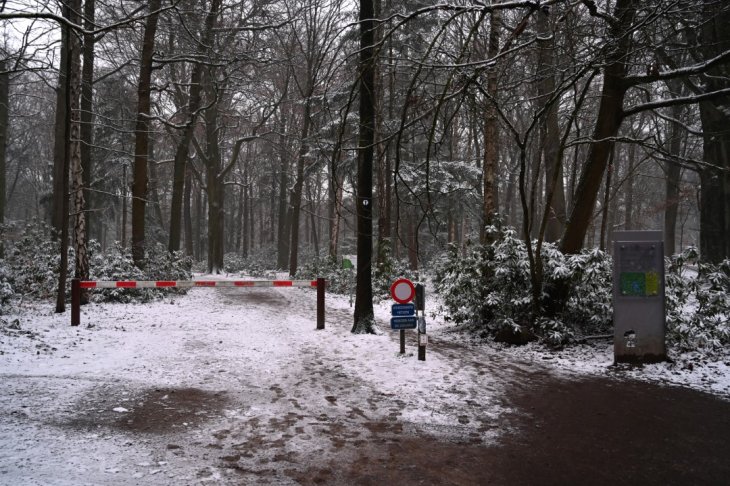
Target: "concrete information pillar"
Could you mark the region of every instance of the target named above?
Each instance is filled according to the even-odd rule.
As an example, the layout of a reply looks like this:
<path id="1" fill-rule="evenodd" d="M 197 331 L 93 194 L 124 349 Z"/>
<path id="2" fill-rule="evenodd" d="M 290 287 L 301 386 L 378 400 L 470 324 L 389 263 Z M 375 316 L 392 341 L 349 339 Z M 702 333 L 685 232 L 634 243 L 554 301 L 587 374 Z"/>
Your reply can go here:
<path id="1" fill-rule="evenodd" d="M 637 363 L 657 362 L 666 360 L 666 350 L 665 337 L 666 333 L 665 310 L 664 263 L 663 235 L 661 231 L 615 231 L 613 235 L 614 244 L 613 263 L 614 335 L 614 355 L 616 363 L 626 362 Z"/>

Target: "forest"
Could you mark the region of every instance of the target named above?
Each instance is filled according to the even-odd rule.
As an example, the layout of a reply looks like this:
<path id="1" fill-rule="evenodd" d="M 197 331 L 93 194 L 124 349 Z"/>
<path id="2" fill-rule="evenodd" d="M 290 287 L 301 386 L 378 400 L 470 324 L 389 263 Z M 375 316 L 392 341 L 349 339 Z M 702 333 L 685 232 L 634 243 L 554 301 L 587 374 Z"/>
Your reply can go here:
<path id="1" fill-rule="evenodd" d="M 278 269 L 294 276 L 327 275 L 334 291 L 343 277 L 342 256 L 356 255 L 354 332 L 368 332 L 373 322 L 373 301 L 393 276 L 431 277 L 454 322 L 472 322 L 494 334 L 506 328 L 561 342 L 610 327 L 610 255 L 613 230 L 663 229 L 667 271 L 668 316 L 677 343 L 723 345 L 730 342 L 730 3 L 722 0 L 464 0 L 441 2 L 374 0 L 158 0 L 111 2 L 104 0 L 3 0 L 0 4 L 0 300 L 5 304 L 19 295 L 57 296 L 56 312 L 63 312 L 69 278 L 174 277 L 195 268 L 212 273 Z"/>

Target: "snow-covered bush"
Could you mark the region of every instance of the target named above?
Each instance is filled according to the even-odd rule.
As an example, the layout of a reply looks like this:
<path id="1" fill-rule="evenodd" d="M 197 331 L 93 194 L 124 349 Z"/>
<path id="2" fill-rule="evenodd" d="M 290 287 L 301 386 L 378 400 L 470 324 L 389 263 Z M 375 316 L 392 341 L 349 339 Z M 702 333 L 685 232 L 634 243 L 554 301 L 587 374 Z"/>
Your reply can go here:
<path id="1" fill-rule="evenodd" d="M 157 244 L 147 250 L 143 271 L 134 265 L 130 248 L 122 248 L 118 242 L 105 252 L 101 253 L 97 243 L 92 240 L 90 244 L 90 276 L 92 280 L 191 280 L 192 259 L 179 252 L 169 253 L 163 245 Z M 95 291 L 91 294 L 92 300 L 107 302 L 144 302 L 161 298 L 172 293 L 184 293 L 184 289 L 104 289 Z"/>
<path id="2" fill-rule="evenodd" d="M 190 280 L 192 277 L 192 258 L 185 255 L 183 251 L 169 252 L 164 245 L 158 243 L 146 249 L 146 258 L 144 266 L 144 272 L 147 280 Z"/>
<path id="3" fill-rule="evenodd" d="M 240 254 L 231 252 L 224 255 L 224 270 L 226 273 L 241 274 L 256 277 L 264 277 L 270 274 L 272 269 L 276 267 L 275 253 L 272 253 L 272 247 L 265 247 L 259 249 L 244 259 Z"/>
<path id="4" fill-rule="evenodd" d="M 461 324 L 468 324 L 485 335 L 493 335 L 506 330 L 518 331 L 529 326 L 531 298 L 530 293 L 528 260 L 525 248 L 512 229 L 495 230 L 493 243 L 488 245 L 472 244 L 468 243 L 462 253 L 457 246 L 450 246 L 443 260 L 437 263 L 434 278 L 435 290 L 442 296 L 446 320 Z"/>
<path id="5" fill-rule="evenodd" d="M 300 266 L 296 274 L 296 279 L 308 279 L 325 278 L 327 285 L 327 291 L 339 294 L 348 294 L 354 291 L 355 279 L 354 269 L 350 269 L 342 268 L 341 262 L 329 257 L 310 259 Z"/>
<path id="6" fill-rule="evenodd" d="M 492 229 L 495 241 L 489 245 L 468 245 L 461 253 L 457 247 L 451 247 L 437 266 L 434 281 L 444 303 L 443 311 L 447 320 L 467 324 L 486 335 L 495 335 L 507 329 L 518 332 L 528 329 L 550 343 L 565 343 L 580 335 L 610 332 L 613 318 L 612 283 L 612 261 L 609 255 L 597 249 L 586 250 L 577 255 L 563 255 L 552 244 L 545 244 L 541 255 L 544 270 L 543 299 L 548 297 L 546 289 L 557 283 L 565 283 L 571 292 L 563 311 L 557 316 L 548 317 L 541 312 L 535 316 L 531 300 L 531 285 L 526 248 L 513 229 Z M 667 337 L 669 344 L 684 350 L 719 348 L 730 344 L 730 259 L 718 265 L 702 263 L 696 248 L 690 248 L 667 261 L 666 288 Z"/>
<path id="7" fill-rule="evenodd" d="M 297 272 L 296 277 L 302 279 L 312 279 L 320 277 L 327 279 L 327 291 L 345 295 L 354 293 L 356 268 L 342 268 L 342 262 L 328 257 L 322 258 L 313 258 L 304 263 Z M 392 259 L 388 245 L 382 245 L 379 250 L 381 254 L 379 259 L 380 263 L 374 264 L 372 277 L 373 293 L 373 298 L 376 302 L 390 297 L 390 285 L 398 278 L 408 278 L 416 282 L 416 273 L 408 269 L 407 262 Z"/>
<path id="8" fill-rule="evenodd" d="M 598 249 L 587 249 L 576 255 L 560 256 L 566 260 L 569 271 L 565 278 L 569 278 L 569 284 L 572 290 L 564 312 L 560 318 L 573 329 L 579 329 L 582 334 L 594 334 L 605 333 L 611 329 L 613 320 L 612 269 L 612 258 L 606 253 Z M 550 280 L 557 281 L 558 277 L 552 274 Z M 560 253 L 556 248 L 555 252 Z"/>
<path id="9" fill-rule="evenodd" d="M 701 262 L 696 248 L 691 247 L 669 259 L 666 275 L 666 296 L 667 336 L 670 343 L 683 350 L 704 349 L 714 349 L 730 344 L 730 260 L 726 260 L 719 265 L 713 265 Z"/>
<path id="10" fill-rule="evenodd" d="M 404 260 L 398 260 L 393 257 L 391 251 L 390 244 L 387 240 L 382 242 L 378 247 L 378 257 L 373 269 L 372 282 L 374 299 L 379 300 L 390 298 L 390 287 L 395 280 L 399 278 L 407 278 L 415 283 L 418 279 L 417 273 L 411 270 L 408 262 Z"/>
<path id="11" fill-rule="evenodd" d="M 50 228 L 43 221 L 31 220 L 21 228 L 3 228 L 2 235 L 5 242 L 4 278 L 9 287 L 4 288 L 6 292 L 11 291 L 18 296 L 34 298 L 49 298 L 56 292 L 58 272 L 60 261 L 60 248 L 58 242 L 52 239 Z M 17 232 L 17 239 L 5 238 L 6 233 Z"/>
<path id="12" fill-rule="evenodd" d="M 564 256 L 553 244 L 544 243 L 541 254 L 544 274 L 542 298 L 546 298 L 545 288 L 558 283 L 567 283 L 572 292 L 563 311 L 559 315 L 549 318 L 540 313 L 536 315 L 532 303 L 529 261 L 525 245 L 514 229 L 490 227 L 493 243 L 486 245 L 467 245 L 462 254 L 457 247 L 451 247 L 437 267 L 434 282 L 443 299 L 445 318 L 454 322 L 468 324 L 486 335 L 494 335 L 507 331 L 514 333 L 533 333 L 554 344 L 570 341 L 578 334 L 601 332 L 610 328 L 612 320 L 611 287 L 611 258 L 599 250 L 585 251 L 577 255 Z"/>
<path id="13" fill-rule="evenodd" d="M 4 260 L 0 259 L 0 315 L 6 314 L 7 310 L 7 306 L 14 294 L 13 289 L 9 281 L 9 277 L 6 266 Z"/>

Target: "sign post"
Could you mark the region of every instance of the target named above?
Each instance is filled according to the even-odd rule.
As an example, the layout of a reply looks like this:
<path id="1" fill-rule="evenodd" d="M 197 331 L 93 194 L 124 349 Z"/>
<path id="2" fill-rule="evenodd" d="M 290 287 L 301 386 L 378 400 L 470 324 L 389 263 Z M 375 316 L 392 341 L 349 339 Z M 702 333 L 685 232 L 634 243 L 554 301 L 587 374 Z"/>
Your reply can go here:
<path id="1" fill-rule="evenodd" d="M 411 302 L 416 296 L 416 288 L 410 280 L 403 278 L 394 281 L 390 288 L 391 296 L 396 303 L 391 306 L 391 330 L 400 330 L 400 354 L 405 354 L 405 329 L 417 329 L 418 321 L 416 314 L 416 306 Z"/>
<path id="2" fill-rule="evenodd" d="M 425 287 L 421 284 L 417 284 L 415 288 L 416 294 L 415 292 L 416 311 L 421 313 L 418 316 L 418 360 L 425 361 L 427 340 L 425 314 Z"/>

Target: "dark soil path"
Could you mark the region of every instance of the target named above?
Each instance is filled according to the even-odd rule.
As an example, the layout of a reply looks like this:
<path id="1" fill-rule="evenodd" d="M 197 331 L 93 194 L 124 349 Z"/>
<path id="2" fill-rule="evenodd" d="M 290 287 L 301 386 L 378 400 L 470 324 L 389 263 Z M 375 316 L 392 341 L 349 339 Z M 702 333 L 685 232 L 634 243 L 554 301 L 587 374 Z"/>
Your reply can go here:
<path id="1" fill-rule="evenodd" d="M 516 411 L 509 419 L 514 432 L 502 437 L 498 445 L 491 446 L 469 443 L 442 442 L 428 437 L 390 437 L 360 450 L 357 460 L 349 464 L 330 464 L 323 468 L 317 468 L 296 479 L 305 484 L 409 485 L 414 484 L 468 485 L 730 485 L 730 402 L 703 393 L 681 388 L 659 386 L 640 382 L 595 378 L 577 381 L 537 374 L 508 398 Z"/>

